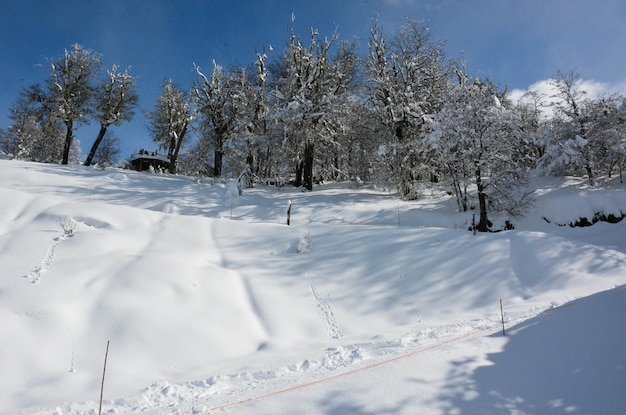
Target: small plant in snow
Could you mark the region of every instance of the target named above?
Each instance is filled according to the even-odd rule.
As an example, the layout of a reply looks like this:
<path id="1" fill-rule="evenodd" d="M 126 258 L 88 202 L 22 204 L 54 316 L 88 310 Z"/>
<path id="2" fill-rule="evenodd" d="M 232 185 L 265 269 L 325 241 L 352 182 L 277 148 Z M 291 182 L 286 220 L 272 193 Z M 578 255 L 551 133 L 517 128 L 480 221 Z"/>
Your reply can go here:
<path id="1" fill-rule="evenodd" d="M 67 217 L 61 217 L 58 219 L 58 223 L 61 228 L 63 232 L 64 236 L 69 237 L 74 236 L 76 233 L 76 222 L 73 218 Z"/>
<path id="2" fill-rule="evenodd" d="M 311 240 L 310 235 L 310 231 L 307 231 L 304 236 L 300 241 L 296 250 L 298 254 L 307 253 L 309 252 L 310 248 Z"/>

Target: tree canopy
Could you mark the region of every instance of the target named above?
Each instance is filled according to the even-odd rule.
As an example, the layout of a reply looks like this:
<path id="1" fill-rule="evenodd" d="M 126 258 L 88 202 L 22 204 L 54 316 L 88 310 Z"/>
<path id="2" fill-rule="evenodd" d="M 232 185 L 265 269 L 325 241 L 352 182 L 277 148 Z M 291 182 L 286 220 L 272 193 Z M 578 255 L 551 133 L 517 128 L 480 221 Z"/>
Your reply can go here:
<path id="1" fill-rule="evenodd" d="M 598 176 L 620 174 L 626 162 L 626 99 L 618 95 L 591 97 L 585 92 L 581 76 L 575 71 L 556 73 L 551 82 L 553 97 L 530 93 L 517 102 L 510 102 L 508 91 L 494 79 L 480 78 L 468 73 L 463 59 L 446 57 L 443 41 L 435 37 L 423 21 L 410 21 L 388 36 L 374 18 L 363 56 L 358 40 L 341 40 L 337 30 L 325 37 L 314 29 L 303 38 L 291 29 L 283 51 L 265 47 L 248 66 L 225 66 L 214 61 L 209 72 L 193 64 L 195 78 L 188 89 L 166 79 L 152 110 L 145 111 L 153 141 L 170 157 L 170 173 L 210 175 L 216 177 L 238 177 L 245 169 L 255 179 L 279 183 L 291 182 L 310 191 L 316 182 L 327 180 L 371 181 L 396 188 L 401 199 L 419 199 L 423 183 L 437 183 L 455 194 L 459 210 L 480 208 L 476 230 L 490 231 L 489 211 L 517 215 L 530 200 L 524 186 L 528 174 L 585 175 L 591 185 L 598 185 Z M 11 125 L 0 133 L 0 149 L 16 158 L 66 164 L 79 152 L 74 133 L 76 127 L 93 121 L 101 127 L 84 163 L 92 164 L 103 139 L 106 147 L 99 156 L 116 148 L 112 138 L 106 139 L 108 128 L 132 120 L 138 101 L 135 77 L 114 65 L 105 71 L 99 54 L 75 44 L 60 57 L 48 60 L 49 73 L 43 84 L 33 84 L 23 89 L 10 110 Z"/>

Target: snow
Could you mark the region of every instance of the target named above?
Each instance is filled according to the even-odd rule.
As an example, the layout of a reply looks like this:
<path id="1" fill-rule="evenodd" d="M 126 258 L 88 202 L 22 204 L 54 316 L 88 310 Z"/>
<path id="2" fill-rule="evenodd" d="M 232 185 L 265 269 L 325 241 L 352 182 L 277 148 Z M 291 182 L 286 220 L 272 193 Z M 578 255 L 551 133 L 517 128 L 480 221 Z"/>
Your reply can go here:
<path id="1" fill-rule="evenodd" d="M 328 182 L 307 193 L 291 188 L 258 187 L 239 194 L 228 185 L 213 181 L 121 170 L 0 161 L 0 414 L 97 414 L 106 344 L 110 341 L 104 390 L 103 414 L 201 414 L 216 413 L 259 414 L 507 414 L 625 413 L 626 357 L 626 221 L 581 228 L 561 226 L 602 211 L 616 214 L 626 212 L 626 187 L 615 179 L 601 188 L 590 188 L 582 178 L 534 178 L 537 200 L 532 211 L 512 231 L 474 235 L 466 230 L 472 214 L 455 212 L 455 201 L 441 189 L 424 189 L 419 201 L 403 202 L 382 188 Z M 506 336 L 502 335 L 499 300 L 503 300 Z M 286 225 L 287 208 L 291 204 L 291 226 Z"/>

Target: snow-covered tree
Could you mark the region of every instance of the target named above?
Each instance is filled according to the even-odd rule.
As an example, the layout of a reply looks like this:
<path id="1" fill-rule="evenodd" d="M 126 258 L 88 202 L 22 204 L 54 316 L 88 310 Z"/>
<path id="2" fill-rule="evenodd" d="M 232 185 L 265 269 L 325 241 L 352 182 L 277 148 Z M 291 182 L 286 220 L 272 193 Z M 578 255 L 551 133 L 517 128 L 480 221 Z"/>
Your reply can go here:
<path id="1" fill-rule="evenodd" d="M 62 56 L 48 60 L 47 66 L 49 73 L 43 85 L 34 84 L 23 90 L 11 111 L 11 117 L 14 123 L 12 136 L 21 143 L 15 156 L 67 164 L 70 160 L 78 162 L 80 145 L 74 134 L 76 127 L 90 123 L 94 116 L 99 120 L 101 130 L 92 147 L 85 164 L 90 164 L 99 143 L 110 125 L 116 125 L 131 118 L 133 109 L 137 102 L 137 96 L 134 90 L 135 79 L 126 72 L 119 73 L 116 66 L 105 75 L 99 54 L 78 44 L 74 44 L 70 50 L 65 50 Z M 57 131 L 61 125 L 65 130 L 64 139 L 59 143 Z M 57 162 L 56 152 L 60 154 Z"/>
<path id="2" fill-rule="evenodd" d="M 231 141 L 230 152 L 232 158 L 238 160 L 237 167 L 241 172 L 248 164 L 252 173 L 267 177 L 271 175 L 274 168 L 273 164 L 277 155 L 277 150 L 280 146 L 280 138 L 276 131 L 276 124 L 272 122 L 272 112 L 274 101 L 268 91 L 269 70 L 267 61 L 268 55 L 274 48 L 270 47 L 261 52 L 257 52 L 255 62 L 246 68 L 236 68 L 233 73 L 234 91 L 232 95 L 235 116 L 233 123 L 232 130 L 235 137 Z"/>
<path id="3" fill-rule="evenodd" d="M 544 156 L 551 142 L 554 142 L 554 132 L 549 118 L 545 113 L 548 106 L 545 100 L 546 97 L 534 91 L 530 91 L 524 95 L 520 101 L 516 104 L 514 109 L 519 118 L 519 122 L 520 138 L 523 142 L 525 146 L 525 152 L 529 161 L 529 168 L 536 168 L 540 159 Z"/>
<path id="4" fill-rule="evenodd" d="M 95 92 L 95 77 L 97 72 L 101 67 L 100 55 L 76 43 L 70 50 L 66 50 L 62 56 L 49 62 L 50 75 L 47 79 L 47 105 L 50 105 L 53 112 L 63 123 L 66 129 L 64 145 L 62 155 L 62 164 L 68 164 L 70 153 L 74 138 L 74 128 L 89 121 L 87 120 L 93 112 L 93 99 Z"/>
<path id="5" fill-rule="evenodd" d="M 626 98 L 620 96 L 613 99 L 610 108 L 610 117 L 612 120 L 612 128 L 607 130 L 607 139 L 605 143 L 606 152 L 602 161 L 606 167 L 608 176 L 610 178 L 614 169 L 617 169 L 621 181 L 623 181 L 622 173 L 626 164 Z"/>
<path id="6" fill-rule="evenodd" d="M 92 145 L 88 155 L 84 163 L 85 166 L 89 166 L 92 162 L 101 142 L 105 136 L 108 129 L 111 125 L 118 126 L 123 122 L 132 120 L 138 100 L 138 96 L 136 90 L 136 78 L 129 73 L 129 68 L 119 73 L 117 65 L 113 65 L 112 69 L 107 72 L 107 76 L 102 78 L 99 83 L 95 92 L 95 113 L 100 125 L 100 129 L 98 134 Z"/>
<path id="7" fill-rule="evenodd" d="M 61 125 L 53 119 L 43 119 L 39 127 L 39 136 L 32 136 L 38 138 L 32 141 L 28 149 L 28 159 L 41 162 L 50 163 L 58 163 L 62 160 L 63 156 L 62 150 L 65 142 L 63 133 L 63 129 Z M 68 161 L 73 163 L 78 162 L 78 158 L 80 154 L 79 141 L 75 139 L 72 142 Z M 26 151 L 26 148 L 21 149 Z"/>
<path id="8" fill-rule="evenodd" d="M 6 129 L 0 127 L 0 155 L 6 156 L 8 155 L 10 156 L 14 154 L 15 150 L 14 142 L 13 142 L 9 133 Z"/>
<path id="9" fill-rule="evenodd" d="M 619 159 L 622 151 L 620 144 L 620 128 L 623 123 L 622 98 L 617 96 L 594 98 L 589 98 L 582 85 L 582 79 L 576 70 L 565 73 L 559 71 L 552 81 L 556 93 L 555 116 L 553 120 L 556 138 L 542 159 L 542 166 L 550 173 L 562 174 L 567 173 L 577 173 L 580 169 L 587 175 L 590 185 L 595 185 L 595 177 L 604 165 L 609 165 Z"/>
<path id="10" fill-rule="evenodd" d="M 385 144 L 381 153 L 389 158 L 388 163 L 393 171 L 402 198 L 415 198 L 414 181 L 421 177 L 430 178 L 430 151 L 423 139 L 427 130 L 428 121 L 441 107 L 446 97 L 448 74 L 448 66 L 443 49 L 443 42 L 436 40 L 422 21 L 411 21 L 401 27 L 397 34 L 388 42 L 383 35 L 382 29 L 375 18 L 372 25 L 369 43 L 369 54 L 366 60 L 366 68 L 370 84 L 370 98 L 382 122 L 389 130 L 394 141 Z"/>
<path id="11" fill-rule="evenodd" d="M 179 156 L 179 168 L 178 170 L 181 174 L 189 176 L 204 176 L 208 177 L 213 176 L 213 169 L 214 165 L 212 161 L 213 154 L 213 146 L 210 137 L 200 135 L 190 148 Z"/>
<path id="12" fill-rule="evenodd" d="M 624 98 L 618 95 L 609 95 L 600 97 L 592 101 L 589 109 L 591 117 L 594 121 L 587 135 L 595 142 L 596 149 L 594 149 L 596 161 L 595 165 L 598 172 L 606 172 L 610 178 L 613 170 L 621 167 L 625 159 L 626 151 L 626 140 L 625 136 L 626 130 L 625 126 L 626 122 L 626 110 L 624 107 Z"/>
<path id="13" fill-rule="evenodd" d="M 506 211 L 512 214 L 519 213 L 528 195 L 523 189 L 526 173 L 521 141 L 517 135 L 519 122 L 514 111 L 508 108 L 505 98 L 505 93 L 497 88 L 491 80 L 483 81 L 466 76 L 461 76 L 459 84 L 452 88 L 448 100 L 431 125 L 432 131 L 428 138 L 438 151 L 441 163 L 446 169 L 456 195 L 460 209 L 468 210 L 468 189 L 470 185 L 477 193 L 479 212 L 479 219 L 475 226 L 476 230 L 485 232 L 491 229 L 492 224 L 488 216 L 488 210 Z"/>
<path id="14" fill-rule="evenodd" d="M 213 175 L 222 176 L 224 149 L 236 117 L 233 97 L 234 91 L 234 83 L 231 74 L 224 71 L 223 67 L 213 61 L 213 70 L 209 77 L 204 74 L 199 66 L 194 66 L 198 78 L 192 89 L 194 101 L 198 115 L 201 130 L 205 136 L 212 138 L 214 150 L 214 160 Z"/>
<path id="15" fill-rule="evenodd" d="M 22 159 L 48 163 L 59 163 L 62 159 L 62 153 L 64 140 L 62 126 L 48 102 L 44 91 L 38 84 L 34 84 L 21 90 L 16 100 L 11 107 L 9 117 L 13 121 L 7 131 L 7 138 L 12 157 Z M 74 141 L 71 151 L 70 157 L 75 157 L 78 153 Z"/>
<path id="16" fill-rule="evenodd" d="M 170 161 L 170 173 L 177 174 L 178 156 L 190 124 L 193 119 L 193 112 L 190 98 L 188 94 L 182 90 L 171 80 L 166 80 L 162 85 L 161 92 L 152 111 L 146 112 L 146 116 L 150 123 L 149 128 L 154 142 L 159 144 L 160 148 L 167 151 L 167 155 Z"/>
<path id="17" fill-rule="evenodd" d="M 341 128 L 338 118 L 351 83 L 356 64 L 353 58 L 355 46 L 343 43 L 335 49 L 338 38 L 336 32 L 331 38 L 319 39 L 318 30 L 311 30 L 308 46 L 303 44 L 299 36 L 295 34 L 292 27 L 289 44 L 281 62 L 280 74 L 282 78 L 279 83 L 283 87 L 274 93 L 282 102 L 282 107 L 278 115 L 283 127 L 284 139 L 283 147 L 294 157 L 296 172 L 296 187 L 301 185 L 308 190 L 312 190 L 315 158 L 316 154 L 332 153 L 332 147 L 336 145 Z M 333 55 L 334 49 L 338 52 Z"/>
<path id="18" fill-rule="evenodd" d="M 40 85 L 35 84 L 21 90 L 17 98 L 9 109 L 9 117 L 12 122 L 6 132 L 6 143 L 4 146 L 6 150 L 13 158 L 20 159 L 30 159 L 32 150 L 34 143 L 42 139 L 41 122 L 43 118 L 43 109 L 41 104 L 34 98 L 43 95 Z"/>
<path id="19" fill-rule="evenodd" d="M 332 59 L 335 80 L 334 83 L 342 85 L 339 93 L 335 93 L 328 109 L 327 124 L 332 128 L 326 138 L 319 147 L 318 167 L 321 178 L 329 178 L 333 180 L 357 180 L 356 168 L 359 163 L 359 159 L 365 155 L 364 151 L 367 146 L 363 145 L 365 137 L 360 137 L 362 122 L 359 117 L 364 113 L 365 100 L 360 89 L 360 60 L 356 53 L 358 46 L 356 40 L 339 42 Z"/>
<path id="20" fill-rule="evenodd" d="M 347 180 L 358 182 L 362 180 L 370 180 L 374 178 L 373 165 L 373 156 L 376 152 L 378 134 L 377 136 L 375 118 L 361 97 L 354 94 L 346 94 L 338 101 L 333 114 L 337 128 L 332 146 L 327 147 L 327 151 L 321 154 L 325 157 L 319 161 L 319 168 L 323 177 L 338 181 Z"/>

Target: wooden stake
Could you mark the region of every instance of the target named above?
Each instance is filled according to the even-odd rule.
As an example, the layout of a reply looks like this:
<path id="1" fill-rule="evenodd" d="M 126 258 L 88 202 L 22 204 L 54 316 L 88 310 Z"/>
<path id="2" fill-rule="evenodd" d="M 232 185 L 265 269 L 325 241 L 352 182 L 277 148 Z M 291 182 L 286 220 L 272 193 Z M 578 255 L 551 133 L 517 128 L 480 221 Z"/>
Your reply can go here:
<path id="1" fill-rule="evenodd" d="M 503 337 L 505 334 L 505 326 L 503 310 L 502 300 L 500 299 L 501 317 L 502 327 L 502 331 Z"/>
<path id="2" fill-rule="evenodd" d="M 100 401 L 98 414 L 101 415 L 102 411 L 103 393 L 104 384 L 106 369 L 107 360 L 109 348 L 110 341 L 108 339 L 105 355 L 103 372 L 101 386 Z"/>
<path id="3" fill-rule="evenodd" d="M 288 227 L 290 224 L 291 208 L 292 204 L 290 199 L 288 203 L 287 214 L 287 223 Z"/>

